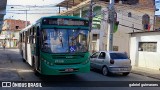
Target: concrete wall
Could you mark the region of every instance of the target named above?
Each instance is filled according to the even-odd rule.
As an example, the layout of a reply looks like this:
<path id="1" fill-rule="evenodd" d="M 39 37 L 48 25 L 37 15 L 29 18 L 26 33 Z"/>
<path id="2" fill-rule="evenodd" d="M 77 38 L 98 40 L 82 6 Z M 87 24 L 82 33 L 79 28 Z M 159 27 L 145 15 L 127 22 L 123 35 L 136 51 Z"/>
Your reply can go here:
<path id="1" fill-rule="evenodd" d="M 160 32 L 152 32 L 148 33 L 139 33 L 131 35 L 130 42 L 131 42 L 130 49 L 130 56 L 132 64 L 133 65 L 137 66 L 142 67 L 150 68 L 158 70 L 160 69 L 160 60 L 159 56 L 160 56 Z M 138 43 L 141 42 L 157 42 L 157 51 L 155 52 L 139 51 L 138 50 Z"/>
<path id="2" fill-rule="evenodd" d="M 126 9 L 121 6 L 117 7 L 116 6 L 117 17 L 117 21 L 119 21 L 118 31 L 114 33 L 113 40 L 113 44 L 114 46 L 118 46 L 118 51 L 127 52 L 129 55 L 130 47 L 129 49 L 130 43 L 129 34 L 127 34 L 133 32 L 133 29 L 134 30 L 134 32 L 137 32 L 143 31 L 142 18 L 142 17 L 144 14 L 148 14 L 150 17 L 150 22 L 151 26 L 150 31 L 153 31 L 154 12 L 149 10 L 148 11 L 146 10 L 138 10 L 134 8 L 130 8 Z M 105 45 L 100 44 L 100 50 L 104 50 L 106 49 L 107 35 L 108 28 L 107 25 L 108 24 L 107 21 L 108 13 L 106 8 L 104 8 L 103 7 L 102 12 L 105 13 L 103 19 L 102 18 L 101 29 L 101 33 L 104 33 L 100 35 L 100 43 L 104 43 Z M 128 17 L 128 12 L 131 12 L 132 13 L 132 17 Z M 134 28 L 140 29 L 138 30 L 132 28 L 133 26 L 134 24 Z M 123 26 L 124 25 L 126 26 Z"/>

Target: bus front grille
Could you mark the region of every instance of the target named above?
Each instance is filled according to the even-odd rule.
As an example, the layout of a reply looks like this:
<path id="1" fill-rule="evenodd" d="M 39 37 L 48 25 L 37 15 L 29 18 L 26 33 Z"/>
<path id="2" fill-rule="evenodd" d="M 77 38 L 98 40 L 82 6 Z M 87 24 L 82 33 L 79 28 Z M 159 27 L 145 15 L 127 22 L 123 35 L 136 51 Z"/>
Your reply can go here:
<path id="1" fill-rule="evenodd" d="M 55 65 L 72 65 L 75 64 L 73 65 L 77 64 L 81 64 L 79 63 L 55 63 Z"/>
<path id="2" fill-rule="evenodd" d="M 84 55 L 52 55 L 52 58 L 55 59 L 77 59 L 84 58 Z"/>

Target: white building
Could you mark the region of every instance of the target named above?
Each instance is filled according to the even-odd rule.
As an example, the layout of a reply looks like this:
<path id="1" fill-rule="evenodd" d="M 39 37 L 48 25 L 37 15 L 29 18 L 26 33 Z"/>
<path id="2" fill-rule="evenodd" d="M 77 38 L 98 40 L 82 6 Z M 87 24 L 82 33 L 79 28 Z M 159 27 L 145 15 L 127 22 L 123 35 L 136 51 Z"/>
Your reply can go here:
<path id="1" fill-rule="evenodd" d="M 130 58 L 133 66 L 143 67 L 148 68 L 159 70 L 160 70 L 160 57 L 159 59 L 160 55 L 160 31 L 153 31 L 149 32 L 141 32 L 131 33 L 130 36 L 131 36 L 130 39 Z"/>

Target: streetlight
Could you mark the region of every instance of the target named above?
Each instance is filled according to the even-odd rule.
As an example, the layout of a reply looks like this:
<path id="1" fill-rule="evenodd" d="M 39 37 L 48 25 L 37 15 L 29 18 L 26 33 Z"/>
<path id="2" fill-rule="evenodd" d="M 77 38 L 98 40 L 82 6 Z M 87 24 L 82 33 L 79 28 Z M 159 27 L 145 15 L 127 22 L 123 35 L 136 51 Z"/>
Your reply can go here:
<path id="1" fill-rule="evenodd" d="M 11 47 L 11 33 L 12 35 L 11 29 L 12 31 L 11 22 L 11 18 L 14 16 L 10 16 L 8 20 L 9 20 L 7 26 L 7 38 L 10 38 L 8 39 L 9 41 L 9 47 Z M 8 35 L 9 35 L 9 36 L 8 37 Z"/>

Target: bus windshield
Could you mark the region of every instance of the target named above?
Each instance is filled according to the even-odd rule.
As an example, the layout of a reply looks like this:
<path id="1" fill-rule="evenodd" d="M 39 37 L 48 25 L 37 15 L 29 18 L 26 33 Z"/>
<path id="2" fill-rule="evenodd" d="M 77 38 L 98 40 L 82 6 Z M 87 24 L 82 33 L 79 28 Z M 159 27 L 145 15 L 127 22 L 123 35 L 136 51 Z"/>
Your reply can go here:
<path id="1" fill-rule="evenodd" d="M 67 53 L 71 52 L 69 53 L 80 52 L 84 52 L 88 51 L 88 46 L 87 42 L 88 36 L 88 31 L 86 30 L 79 30 L 63 29 L 44 29 L 42 32 L 42 50 L 43 52 L 54 53 Z"/>

